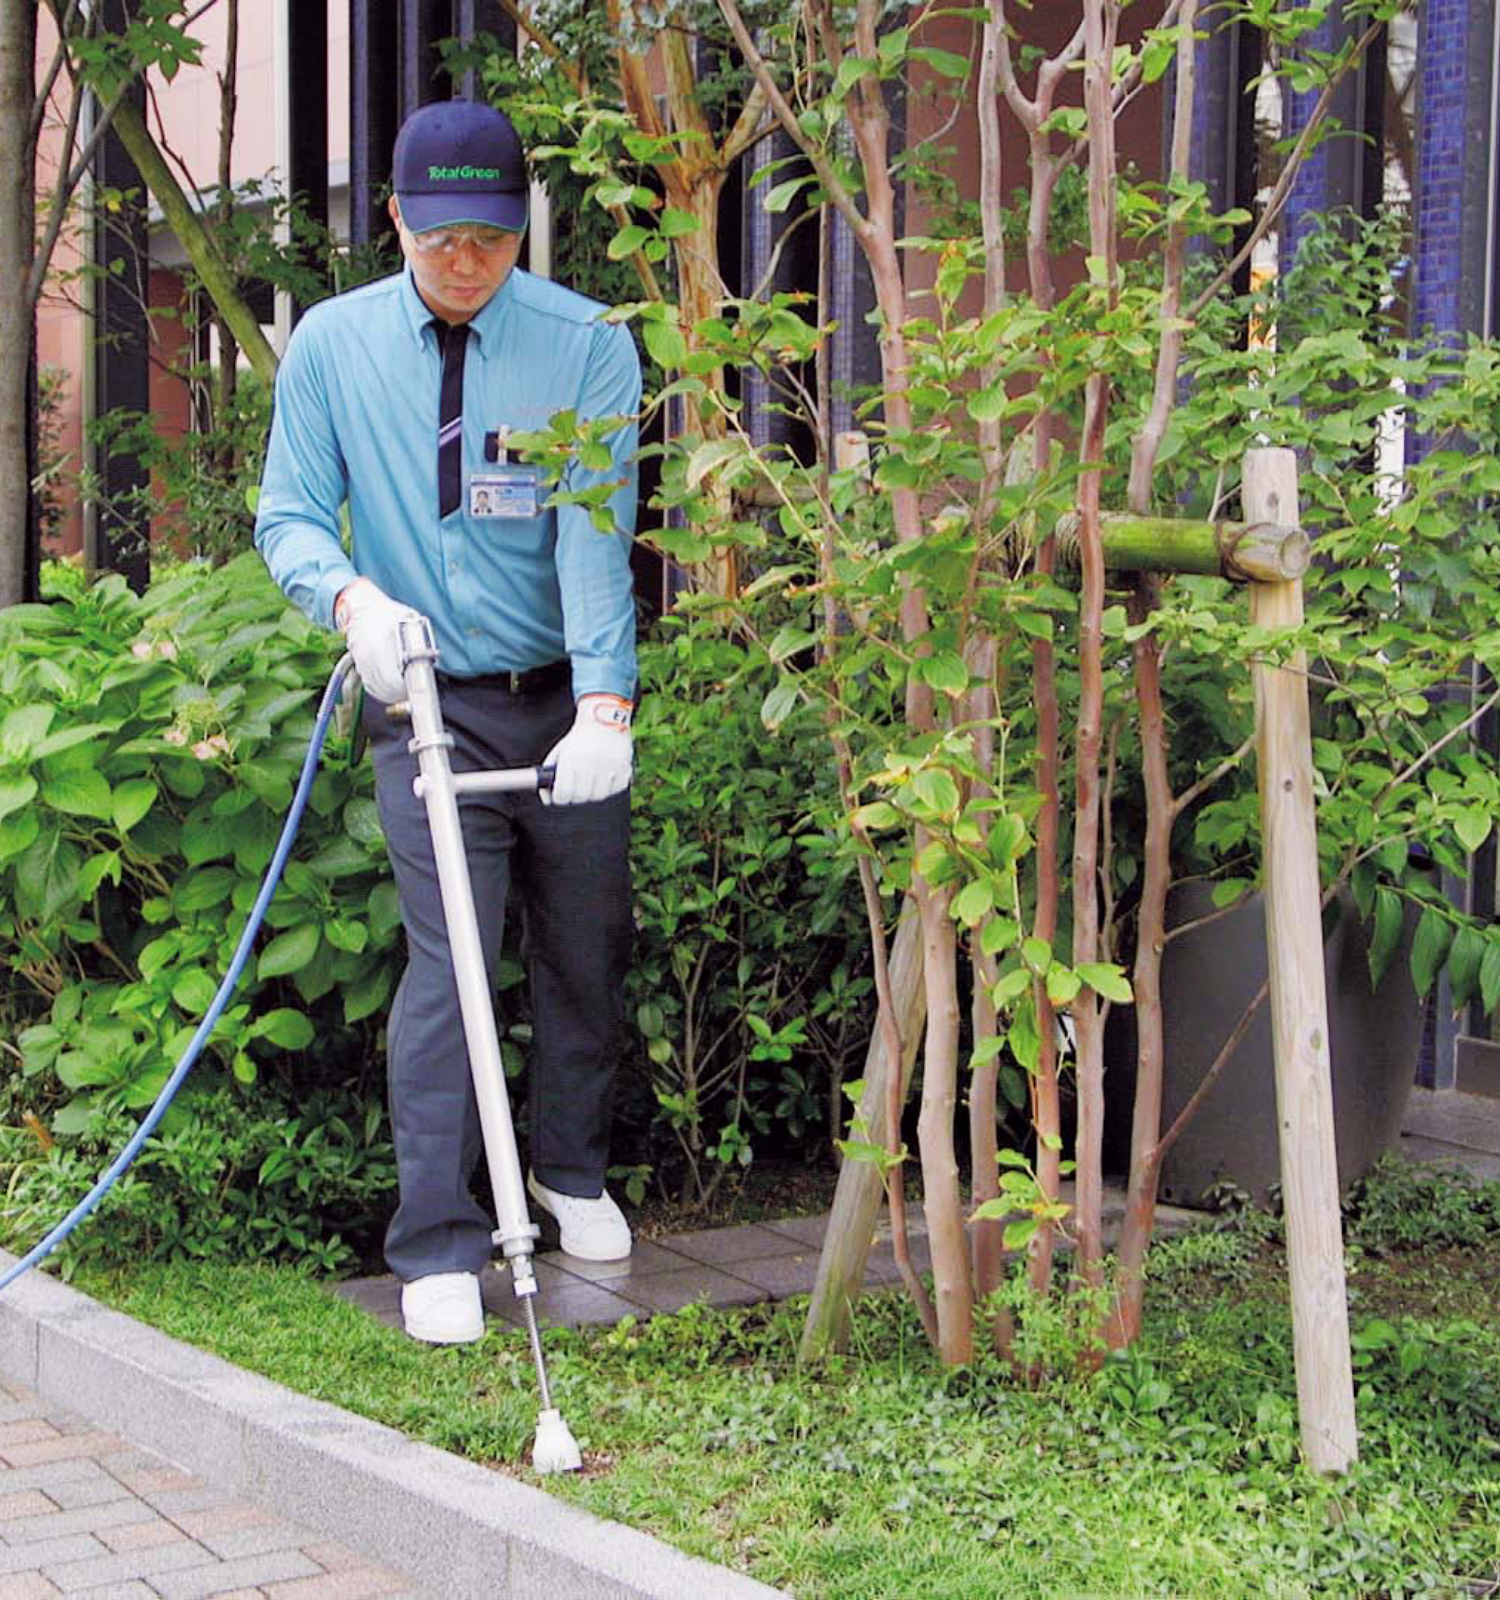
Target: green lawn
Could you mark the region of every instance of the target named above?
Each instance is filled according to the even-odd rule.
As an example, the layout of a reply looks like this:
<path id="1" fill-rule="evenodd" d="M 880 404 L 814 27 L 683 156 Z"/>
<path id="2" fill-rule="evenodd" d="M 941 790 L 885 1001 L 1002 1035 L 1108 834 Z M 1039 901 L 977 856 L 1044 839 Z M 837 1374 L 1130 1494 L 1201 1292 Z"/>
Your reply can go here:
<path id="1" fill-rule="evenodd" d="M 852 1353 L 823 1371 L 798 1371 L 793 1358 L 802 1304 L 726 1313 L 691 1310 L 647 1324 L 547 1336 L 555 1395 L 587 1455 L 586 1475 L 545 1480 L 551 1492 L 810 1599 L 952 1600 L 1066 1596 L 1358 1596 L 1474 1594 L 1461 1580 L 1500 1579 L 1500 1238 L 1439 1252 L 1368 1256 L 1352 1282 L 1363 1459 L 1344 1481 L 1320 1482 L 1298 1466 L 1288 1320 L 1275 1243 L 1214 1235 L 1163 1248 L 1143 1347 L 1090 1379 L 1020 1388 L 996 1361 L 954 1374 L 937 1369 L 900 1298 L 869 1298 L 860 1309 Z M 521 1335 L 496 1329 L 478 1347 L 434 1352 L 415 1346 L 290 1268 L 175 1265 L 81 1275 L 81 1286 L 133 1315 L 277 1380 L 503 1470 L 522 1473 L 536 1413 L 532 1369 Z"/>

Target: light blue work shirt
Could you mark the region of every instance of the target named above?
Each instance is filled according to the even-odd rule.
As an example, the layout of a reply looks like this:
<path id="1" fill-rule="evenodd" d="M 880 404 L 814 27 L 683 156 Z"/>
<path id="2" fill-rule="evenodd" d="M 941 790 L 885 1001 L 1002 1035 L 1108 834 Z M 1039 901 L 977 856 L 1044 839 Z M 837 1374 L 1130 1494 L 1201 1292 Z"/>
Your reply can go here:
<path id="1" fill-rule="evenodd" d="M 407 270 L 311 307 L 292 336 L 276 379 L 274 416 L 257 511 L 255 542 L 280 588 L 315 622 L 332 628 L 334 600 L 356 576 L 368 576 L 387 594 L 429 617 L 439 651 L 439 670 L 459 677 L 522 670 L 569 658 L 575 697 L 597 691 L 632 697 L 636 685 L 635 622 L 629 557 L 636 512 L 635 422 L 615 433 L 611 468 L 592 472 L 574 460 L 559 486 L 572 490 L 615 481 L 613 534 L 598 531 L 586 506 L 543 508 L 551 490 L 540 485 L 536 516 L 477 518 L 469 515 L 469 475 L 496 470 L 485 458 L 485 434 L 539 430 L 556 412 L 573 409 L 581 419 L 637 415 L 641 392 L 639 360 L 628 329 L 598 320 L 606 308 L 562 286 L 515 269 L 471 323 L 463 382 L 463 494 L 459 509 L 440 519 L 437 458 L 441 358 L 432 319 Z M 340 507 L 348 500 L 353 553 L 340 543 Z"/>

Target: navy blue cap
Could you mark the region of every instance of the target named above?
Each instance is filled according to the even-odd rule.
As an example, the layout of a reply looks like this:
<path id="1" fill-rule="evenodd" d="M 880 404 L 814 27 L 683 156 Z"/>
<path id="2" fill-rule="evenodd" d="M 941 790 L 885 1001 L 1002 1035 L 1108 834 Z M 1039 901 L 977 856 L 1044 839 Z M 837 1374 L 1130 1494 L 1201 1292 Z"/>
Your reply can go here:
<path id="1" fill-rule="evenodd" d="M 455 100 L 431 103 L 411 114 L 402 125 L 395 144 L 393 182 L 404 224 L 414 233 L 465 223 L 482 224 L 520 232 L 527 226 L 528 180 L 523 149 L 514 128 L 504 114 L 488 106 Z"/>

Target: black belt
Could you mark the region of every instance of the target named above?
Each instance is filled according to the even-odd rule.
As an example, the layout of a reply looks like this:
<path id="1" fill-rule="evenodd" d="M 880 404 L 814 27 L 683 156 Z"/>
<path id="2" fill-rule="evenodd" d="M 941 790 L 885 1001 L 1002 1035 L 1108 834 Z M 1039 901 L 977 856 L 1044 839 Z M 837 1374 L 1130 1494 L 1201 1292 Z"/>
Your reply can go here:
<path id="1" fill-rule="evenodd" d="M 493 689 L 513 695 L 531 695 L 543 693 L 571 683 L 571 661 L 566 658 L 529 669 L 468 676 L 459 676 L 438 672 L 436 675 L 440 683 L 484 689 Z"/>

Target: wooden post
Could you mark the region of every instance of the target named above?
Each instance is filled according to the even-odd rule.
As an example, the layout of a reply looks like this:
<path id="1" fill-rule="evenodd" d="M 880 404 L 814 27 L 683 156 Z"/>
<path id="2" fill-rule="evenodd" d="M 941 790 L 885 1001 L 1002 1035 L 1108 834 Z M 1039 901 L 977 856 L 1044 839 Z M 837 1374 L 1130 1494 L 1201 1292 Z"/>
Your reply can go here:
<path id="1" fill-rule="evenodd" d="M 1274 1064 L 1300 1430 L 1305 1461 L 1317 1472 L 1343 1472 L 1356 1460 L 1357 1446 L 1333 1115 L 1305 653 L 1299 653 L 1282 668 L 1259 662 L 1253 666 Z M 1248 451 L 1243 462 L 1243 513 L 1250 522 L 1297 526 L 1297 459 L 1290 449 L 1264 448 Z M 1251 583 L 1251 620 L 1266 627 L 1296 627 L 1303 619 L 1301 580 Z"/>
<path id="2" fill-rule="evenodd" d="M 873 1161 L 842 1160 L 812 1296 L 799 1345 L 799 1360 L 816 1360 L 843 1348 L 847 1342 L 852 1304 L 861 1292 L 866 1263 L 884 1192 L 882 1173 Z M 876 1025 L 868 1046 L 859 1114 L 871 1143 L 886 1143 L 888 1073 L 901 1072 L 901 1099 L 904 1104 L 926 1013 L 921 924 L 913 903 L 905 902 L 890 955 L 890 984 L 902 1045 L 902 1062 L 891 1063 L 884 1042 L 884 1030 Z"/>

